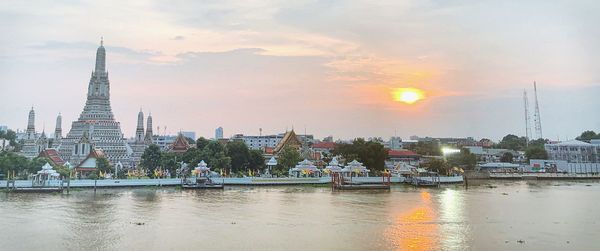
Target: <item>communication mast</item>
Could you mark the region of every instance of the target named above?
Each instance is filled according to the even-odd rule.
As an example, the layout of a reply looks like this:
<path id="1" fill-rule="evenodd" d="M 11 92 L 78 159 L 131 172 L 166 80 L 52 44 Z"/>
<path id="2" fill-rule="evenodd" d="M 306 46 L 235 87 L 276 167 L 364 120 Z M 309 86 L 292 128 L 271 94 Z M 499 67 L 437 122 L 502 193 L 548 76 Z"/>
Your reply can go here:
<path id="1" fill-rule="evenodd" d="M 527 147 L 532 133 L 531 131 L 530 124 L 530 120 L 529 109 L 528 98 L 526 90 L 524 90 L 523 94 L 524 108 L 524 112 L 526 135 L 526 145 Z"/>
<path id="2" fill-rule="evenodd" d="M 534 88 L 535 104 L 534 123 L 536 135 L 536 137 L 541 138 L 543 138 L 541 122 L 540 113 L 537 95 L 537 90 L 536 83 L 534 80 Z"/>

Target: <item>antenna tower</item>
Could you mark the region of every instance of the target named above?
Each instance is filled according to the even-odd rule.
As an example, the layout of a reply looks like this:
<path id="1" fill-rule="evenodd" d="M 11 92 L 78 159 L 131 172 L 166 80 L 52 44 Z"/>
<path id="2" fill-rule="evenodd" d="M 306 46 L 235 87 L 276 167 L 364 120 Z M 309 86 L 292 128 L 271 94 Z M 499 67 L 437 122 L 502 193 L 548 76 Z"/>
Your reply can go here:
<path id="1" fill-rule="evenodd" d="M 541 122 L 539 106 L 538 102 L 537 91 L 536 83 L 534 80 L 534 88 L 535 104 L 534 123 L 536 135 L 537 138 L 543 138 Z"/>
<path id="2" fill-rule="evenodd" d="M 530 118 L 529 109 L 528 98 L 526 90 L 525 89 L 523 93 L 524 109 L 525 128 L 526 130 L 526 146 L 528 146 L 529 141 L 532 135 L 530 124 Z"/>

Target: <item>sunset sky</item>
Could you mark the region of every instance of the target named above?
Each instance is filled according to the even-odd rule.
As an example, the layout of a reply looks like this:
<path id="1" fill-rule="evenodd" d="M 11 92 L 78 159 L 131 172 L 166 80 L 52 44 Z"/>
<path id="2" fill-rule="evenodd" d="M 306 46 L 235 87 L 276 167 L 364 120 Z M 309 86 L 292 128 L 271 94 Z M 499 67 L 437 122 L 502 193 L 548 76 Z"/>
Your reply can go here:
<path id="1" fill-rule="evenodd" d="M 64 135 L 82 110 L 100 36 L 104 37 L 113 111 L 126 137 L 133 137 L 139 107 L 153 115 L 154 126 L 166 126 L 168 132 L 196 131 L 199 136 L 214 137 L 214 128 L 223 126 L 226 137 L 236 133 L 255 135 L 263 127 L 263 134 L 280 133 L 292 128 L 321 138 L 332 134 L 335 139 L 378 136 L 386 138 L 395 134 L 404 138 L 412 135 L 442 137 L 485 137 L 497 140 L 508 133 L 524 135 L 523 88 L 530 93 L 530 110 L 533 111 L 533 81 L 537 81 L 544 136 L 551 139 L 573 138 L 586 129 L 600 131 L 600 23 L 600 3 L 595 1 L 440 1 L 168 1 L 14 1 L 0 1 L 0 124 L 15 129 L 25 129 L 30 106 L 35 106 L 38 132 L 45 125 L 46 133 L 54 130 L 56 114 L 62 112 Z M 422 91 L 424 98 L 411 104 L 397 101 L 394 93 L 400 88 L 414 88 Z"/>

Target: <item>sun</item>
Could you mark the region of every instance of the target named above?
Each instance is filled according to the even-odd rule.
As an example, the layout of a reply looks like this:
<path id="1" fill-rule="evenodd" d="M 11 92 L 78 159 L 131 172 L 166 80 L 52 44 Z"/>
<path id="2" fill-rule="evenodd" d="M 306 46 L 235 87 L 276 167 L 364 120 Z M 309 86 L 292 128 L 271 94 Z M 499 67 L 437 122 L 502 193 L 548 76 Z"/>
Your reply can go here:
<path id="1" fill-rule="evenodd" d="M 398 88 L 393 90 L 393 96 L 394 100 L 408 104 L 413 104 L 416 102 L 425 98 L 424 92 L 422 90 L 414 88 Z"/>

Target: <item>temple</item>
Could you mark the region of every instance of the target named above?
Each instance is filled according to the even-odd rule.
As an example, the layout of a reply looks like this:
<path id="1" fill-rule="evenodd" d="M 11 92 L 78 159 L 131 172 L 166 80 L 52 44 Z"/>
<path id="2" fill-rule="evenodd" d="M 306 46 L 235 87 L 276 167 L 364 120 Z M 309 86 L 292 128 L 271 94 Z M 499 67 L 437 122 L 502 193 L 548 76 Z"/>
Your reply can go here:
<path id="1" fill-rule="evenodd" d="M 298 138 L 296 134 L 293 129 L 291 131 L 287 131 L 276 147 L 272 150 L 274 154 L 278 154 L 286 147 L 290 147 L 296 150 L 300 151 L 303 145 Z"/>
<path id="2" fill-rule="evenodd" d="M 110 103 L 110 84 L 106 67 L 106 52 L 102 42 L 100 46 L 97 50 L 95 68 L 91 75 L 88 87 L 87 99 L 84 108 L 77 121 L 73 121 L 69 132 L 61 141 L 59 152 L 63 160 L 77 166 L 86 158 L 90 152 L 97 149 L 102 151 L 108 160 L 114 164 L 121 162 L 125 166 L 131 166 L 131 154 L 124 138 L 120 127 L 120 123 L 115 120 Z"/>
<path id="3" fill-rule="evenodd" d="M 175 140 L 172 144 L 168 146 L 167 150 L 168 152 L 179 153 L 184 153 L 189 149 L 192 147 L 188 142 L 181 132 L 180 132 Z"/>

